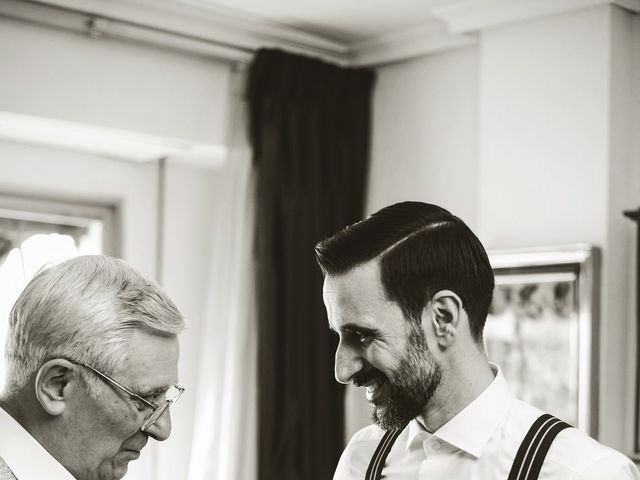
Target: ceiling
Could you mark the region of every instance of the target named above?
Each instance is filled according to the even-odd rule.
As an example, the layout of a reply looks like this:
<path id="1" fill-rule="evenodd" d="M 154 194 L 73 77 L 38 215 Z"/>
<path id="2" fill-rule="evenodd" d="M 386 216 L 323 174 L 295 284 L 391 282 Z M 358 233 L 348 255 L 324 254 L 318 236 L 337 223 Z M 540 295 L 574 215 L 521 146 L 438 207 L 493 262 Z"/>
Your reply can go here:
<path id="1" fill-rule="evenodd" d="M 434 7 L 453 3 L 454 0 L 170 0 L 177 2 L 218 9 L 234 10 L 240 14 L 250 15 L 260 19 L 278 23 L 320 36 L 329 40 L 350 45 L 380 37 L 418 28 L 435 20 L 430 11 Z"/>

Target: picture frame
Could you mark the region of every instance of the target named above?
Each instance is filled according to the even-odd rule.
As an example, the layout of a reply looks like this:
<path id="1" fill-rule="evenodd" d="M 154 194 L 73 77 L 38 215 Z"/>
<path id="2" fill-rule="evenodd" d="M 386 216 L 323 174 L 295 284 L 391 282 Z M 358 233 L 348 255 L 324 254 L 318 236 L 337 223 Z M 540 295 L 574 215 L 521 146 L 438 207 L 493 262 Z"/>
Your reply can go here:
<path id="1" fill-rule="evenodd" d="M 485 327 L 484 339 L 488 360 L 500 366 L 515 396 L 557 416 L 597 439 L 598 411 L 599 266 L 599 249 L 586 243 L 566 246 L 526 249 L 489 251 L 489 257 L 495 276 L 494 296 Z"/>

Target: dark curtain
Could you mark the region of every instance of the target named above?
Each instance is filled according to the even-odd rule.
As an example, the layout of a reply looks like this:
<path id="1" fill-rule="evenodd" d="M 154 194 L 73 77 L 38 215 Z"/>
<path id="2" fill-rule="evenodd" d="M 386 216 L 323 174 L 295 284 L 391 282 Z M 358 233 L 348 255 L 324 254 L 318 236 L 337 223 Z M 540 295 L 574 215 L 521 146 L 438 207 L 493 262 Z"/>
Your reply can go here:
<path id="1" fill-rule="evenodd" d="M 250 138 L 258 180 L 256 246 L 258 270 L 258 356 L 259 480 L 325 480 L 331 478 L 343 446 L 344 390 L 333 379 L 333 357 L 336 340 L 329 331 L 322 298 L 322 276 L 315 262 L 314 247 L 317 242 L 346 225 L 362 218 L 369 153 L 372 88 L 375 76 L 371 70 L 342 68 L 322 61 L 274 50 L 258 51 L 250 68 L 248 82 Z"/>

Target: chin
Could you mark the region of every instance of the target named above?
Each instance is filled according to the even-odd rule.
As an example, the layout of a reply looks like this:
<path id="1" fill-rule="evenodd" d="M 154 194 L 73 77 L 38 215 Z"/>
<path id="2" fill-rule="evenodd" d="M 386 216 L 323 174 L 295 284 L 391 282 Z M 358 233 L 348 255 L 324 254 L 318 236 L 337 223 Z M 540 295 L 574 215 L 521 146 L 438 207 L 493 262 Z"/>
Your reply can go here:
<path id="1" fill-rule="evenodd" d="M 125 461 L 113 459 L 111 461 L 107 461 L 102 464 L 98 469 L 96 473 L 92 476 L 90 480 L 119 480 L 123 478 L 126 474 L 128 470 L 128 461 Z"/>
<path id="2" fill-rule="evenodd" d="M 128 463 L 126 463 L 121 465 L 117 468 L 113 470 L 112 474 L 113 475 L 109 478 L 113 480 L 118 480 L 124 477 L 126 474 L 128 470 Z"/>

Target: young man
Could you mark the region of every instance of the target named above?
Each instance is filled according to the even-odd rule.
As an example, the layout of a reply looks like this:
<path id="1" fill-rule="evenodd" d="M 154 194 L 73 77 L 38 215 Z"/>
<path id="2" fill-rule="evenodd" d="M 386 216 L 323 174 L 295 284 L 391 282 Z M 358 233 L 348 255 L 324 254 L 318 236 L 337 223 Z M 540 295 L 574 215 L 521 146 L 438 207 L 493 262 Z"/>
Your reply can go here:
<path id="1" fill-rule="evenodd" d="M 0 399 L 0 479 L 46 480 L 115 480 L 124 477 L 130 461 L 138 458 L 149 437 L 161 441 L 170 437 L 171 423 L 168 408 L 185 389 L 176 384 L 179 349 L 177 335 L 184 327 L 183 317 L 161 288 L 143 277 L 123 261 L 104 256 L 81 256 L 46 269 L 35 276 L 24 290 L 11 311 L 6 352 L 7 382 Z"/>
<path id="2" fill-rule="evenodd" d="M 340 335 L 335 357 L 336 380 L 365 387 L 375 425 L 364 428 L 353 437 L 343 453 L 333 480 L 423 479 L 434 480 L 536 480 L 603 480 L 640 479 L 640 475 L 629 459 L 532 406 L 513 398 L 499 367 L 488 363 L 484 351 L 482 334 L 494 287 L 493 273 L 483 246 L 463 221 L 438 206 L 416 202 L 406 202 L 389 206 L 317 244 L 316 255 L 325 276 L 323 295 L 331 328 Z"/>

